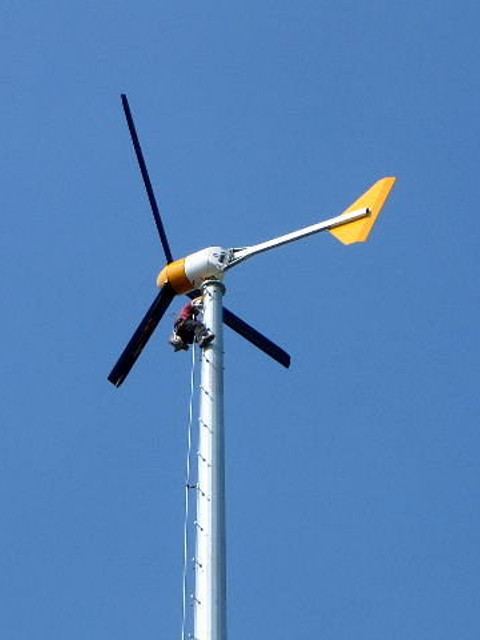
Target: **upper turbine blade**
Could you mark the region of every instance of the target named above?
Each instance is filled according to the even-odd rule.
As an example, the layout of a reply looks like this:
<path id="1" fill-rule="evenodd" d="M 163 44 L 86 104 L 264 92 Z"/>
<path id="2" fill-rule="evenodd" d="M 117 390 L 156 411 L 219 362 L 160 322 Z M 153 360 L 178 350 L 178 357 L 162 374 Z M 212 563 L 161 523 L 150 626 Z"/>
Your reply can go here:
<path id="1" fill-rule="evenodd" d="M 175 293 L 167 283 L 161 290 L 139 325 L 117 362 L 108 376 L 108 380 L 117 387 L 121 385 L 132 368 L 155 329 L 175 296 Z"/>
<path id="2" fill-rule="evenodd" d="M 124 111 L 131 137 L 139 166 L 147 193 L 152 211 L 163 248 L 167 263 L 173 262 L 173 258 L 166 235 L 152 186 L 135 126 L 126 94 L 121 94 L 121 98 Z"/>

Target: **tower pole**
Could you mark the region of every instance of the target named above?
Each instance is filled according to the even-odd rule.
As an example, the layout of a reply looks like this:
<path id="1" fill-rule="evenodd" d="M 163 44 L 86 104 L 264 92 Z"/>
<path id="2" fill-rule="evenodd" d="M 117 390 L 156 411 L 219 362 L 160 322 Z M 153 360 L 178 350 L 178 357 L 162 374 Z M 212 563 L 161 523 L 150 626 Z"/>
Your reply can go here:
<path id="1" fill-rule="evenodd" d="M 202 350 L 200 396 L 198 470 L 196 530 L 194 634 L 195 640 L 226 640 L 226 567 L 224 425 L 223 396 L 223 312 L 222 299 L 225 292 L 225 286 L 219 280 L 209 280 L 203 284 L 204 323 L 215 335 L 215 339 Z"/>

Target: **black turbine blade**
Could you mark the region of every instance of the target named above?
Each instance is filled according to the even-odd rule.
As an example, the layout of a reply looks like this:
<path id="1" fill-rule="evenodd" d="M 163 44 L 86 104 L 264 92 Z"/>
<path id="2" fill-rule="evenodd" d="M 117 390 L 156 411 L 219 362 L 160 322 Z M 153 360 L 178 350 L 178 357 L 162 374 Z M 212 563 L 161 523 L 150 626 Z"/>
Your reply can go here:
<path id="1" fill-rule="evenodd" d="M 284 366 L 284 367 L 289 368 L 291 361 L 290 355 L 285 351 L 228 309 L 223 306 L 223 319 L 224 323 L 265 353 Z M 203 294 L 199 289 L 186 294 L 189 298 L 193 299 Z"/>
<path id="2" fill-rule="evenodd" d="M 224 307 L 223 312 L 223 319 L 225 324 L 242 336 L 286 368 L 290 367 L 291 358 L 289 354 L 262 334 L 248 324 L 235 314 Z"/>
<path id="3" fill-rule="evenodd" d="M 168 264 L 174 260 L 171 252 L 154 193 L 137 133 L 127 98 L 126 94 L 121 94 L 121 99 L 129 130 L 139 166 L 147 193 L 154 218 L 166 258 Z"/>
<path id="4" fill-rule="evenodd" d="M 117 387 L 121 385 L 129 373 L 157 326 L 176 294 L 167 283 L 162 289 L 149 309 L 130 340 L 117 362 L 108 376 L 108 380 Z"/>

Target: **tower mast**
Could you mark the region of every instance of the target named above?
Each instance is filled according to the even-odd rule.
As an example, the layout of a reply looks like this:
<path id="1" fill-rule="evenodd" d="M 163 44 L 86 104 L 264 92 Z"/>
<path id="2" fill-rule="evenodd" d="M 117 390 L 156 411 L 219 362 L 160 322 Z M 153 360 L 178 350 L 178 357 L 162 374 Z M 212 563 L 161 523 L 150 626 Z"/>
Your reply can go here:
<path id="1" fill-rule="evenodd" d="M 198 469 L 196 531 L 194 621 L 194 640 L 227 640 L 226 611 L 226 536 L 225 513 L 225 453 L 223 391 L 223 308 L 222 303 L 225 287 L 220 280 L 208 280 L 202 285 L 205 326 L 215 334 L 215 339 L 202 350 L 200 394 Z"/>

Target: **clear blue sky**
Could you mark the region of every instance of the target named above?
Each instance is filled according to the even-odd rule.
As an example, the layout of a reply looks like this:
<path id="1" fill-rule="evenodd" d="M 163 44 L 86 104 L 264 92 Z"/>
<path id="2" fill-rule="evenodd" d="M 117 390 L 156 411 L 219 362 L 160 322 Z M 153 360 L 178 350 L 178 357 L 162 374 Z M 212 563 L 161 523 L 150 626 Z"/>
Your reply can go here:
<path id="1" fill-rule="evenodd" d="M 9 640 L 147 640 L 180 638 L 183 496 L 190 357 L 172 353 L 166 343 L 171 318 L 161 326 L 124 387 L 118 391 L 106 382 L 109 370 L 156 293 L 155 278 L 164 261 L 123 118 L 119 93 L 128 93 L 173 251 L 178 256 L 211 244 L 236 246 L 258 242 L 338 213 L 380 176 L 398 175 L 398 185 L 368 244 L 347 248 L 327 233 L 262 256 L 229 275 L 226 304 L 293 354 L 292 368 L 287 372 L 231 332 L 226 333 L 226 385 L 230 639 L 329 640 L 478 640 L 480 631 L 478 323 L 480 45 L 478 39 L 480 10 L 477 2 L 284 1 L 210 2 L 44 2 L 7 3 L 3 10 L 0 44 L 2 64 L 2 141 L 0 262 L 3 276 L 0 476 L 0 637 Z"/>

